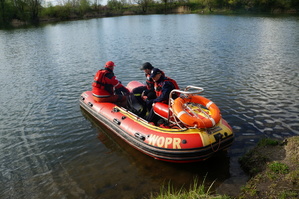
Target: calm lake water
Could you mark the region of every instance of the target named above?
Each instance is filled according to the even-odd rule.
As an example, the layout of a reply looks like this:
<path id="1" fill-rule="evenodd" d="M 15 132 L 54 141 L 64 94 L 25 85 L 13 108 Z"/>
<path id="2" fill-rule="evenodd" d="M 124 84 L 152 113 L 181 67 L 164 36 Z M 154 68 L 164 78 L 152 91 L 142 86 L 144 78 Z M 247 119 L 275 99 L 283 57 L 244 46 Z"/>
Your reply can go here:
<path id="1" fill-rule="evenodd" d="M 187 186 L 196 178 L 208 186 L 214 181 L 213 189 L 219 193 L 236 194 L 248 178 L 239 166 L 238 159 L 264 137 L 283 139 L 299 133 L 299 17 L 241 16 L 217 16 L 189 14 L 187 15 L 166 15 L 126 16 L 57 23 L 33 28 L 22 28 L 14 30 L 0 30 L 0 86 L 1 90 L 0 105 L 0 198 L 148 198 L 152 192 L 159 192 L 161 185 L 172 182 L 176 188 Z M 223 116 L 233 127 L 236 137 L 234 144 L 227 153 L 222 153 L 208 161 L 191 164 L 173 164 L 158 161 L 142 154 L 129 146 L 91 118 L 80 107 L 78 101 L 80 94 L 86 90 L 90 90 L 94 73 L 110 60 L 116 63 L 115 74 L 125 84 L 132 80 L 144 81 L 144 75 L 139 69 L 142 63 L 148 61 L 176 80 L 182 88 L 188 85 L 200 86 L 205 88 L 204 96 L 214 101 L 220 108 Z"/>

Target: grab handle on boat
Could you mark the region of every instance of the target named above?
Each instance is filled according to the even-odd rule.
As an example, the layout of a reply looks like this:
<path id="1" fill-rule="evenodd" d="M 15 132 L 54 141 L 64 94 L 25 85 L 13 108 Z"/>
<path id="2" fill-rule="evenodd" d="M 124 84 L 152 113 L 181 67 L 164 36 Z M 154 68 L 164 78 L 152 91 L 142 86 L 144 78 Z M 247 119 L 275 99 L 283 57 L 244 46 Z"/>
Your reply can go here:
<path id="1" fill-rule="evenodd" d="M 118 108 L 114 107 L 112 111 L 115 112 L 119 112 L 120 110 Z"/>
<path id="2" fill-rule="evenodd" d="M 222 140 L 223 136 L 221 133 L 217 133 L 219 134 L 215 134 L 214 137 L 216 141 L 218 141 Z"/>
<path id="3" fill-rule="evenodd" d="M 134 135 L 135 137 L 140 139 L 144 141 L 145 140 L 145 136 L 140 133 L 136 132 Z"/>
<path id="4" fill-rule="evenodd" d="M 115 123 L 118 125 L 122 124 L 121 123 L 118 119 L 114 118 L 113 121 Z"/>

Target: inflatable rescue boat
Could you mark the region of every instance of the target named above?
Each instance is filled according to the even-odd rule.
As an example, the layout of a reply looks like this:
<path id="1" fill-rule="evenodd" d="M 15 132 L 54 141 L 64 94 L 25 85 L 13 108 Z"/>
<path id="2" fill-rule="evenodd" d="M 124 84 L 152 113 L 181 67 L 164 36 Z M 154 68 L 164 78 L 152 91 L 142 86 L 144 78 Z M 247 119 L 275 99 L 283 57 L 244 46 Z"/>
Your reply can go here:
<path id="1" fill-rule="evenodd" d="M 138 107 L 142 109 L 141 104 L 136 104 L 137 100 L 134 100 L 134 95 L 132 95 L 129 108 L 120 107 L 112 103 L 106 102 L 94 102 L 91 91 L 84 91 L 80 98 L 80 106 L 122 139 L 130 145 L 145 154 L 159 160 L 178 163 L 184 163 L 201 161 L 213 156 L 216 152 L 228 149 L 233 144 L 234 136 L 231 126 L 222 118 L 219 108 L 213 102 L 206 98 L 198 95 L 205 90 L 201 87 L 189 86 L 182 90 L 173 90 L 170 95 L 169 104 L 157 103 L 153 105 L 154 111 L 161 119 L 164 123 L 157 125 L 147 121 L 139 114 Z M 139 86 L 143 85 L 141 82 L 133 81 L 126 86 L 130 91 Z M 171 96 L 175 93 L 180 96 L 175 99 Z"/>

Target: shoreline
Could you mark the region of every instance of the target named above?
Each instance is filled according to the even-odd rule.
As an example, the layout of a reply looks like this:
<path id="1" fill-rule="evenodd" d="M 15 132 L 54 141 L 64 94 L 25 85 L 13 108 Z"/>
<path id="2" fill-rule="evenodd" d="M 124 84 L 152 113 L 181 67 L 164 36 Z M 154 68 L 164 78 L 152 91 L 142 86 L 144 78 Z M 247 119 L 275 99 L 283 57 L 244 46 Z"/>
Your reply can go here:
<path id="1" fill-rule="evenodd" d="M 179 6 L 164 13 L 154 13 L 156 12 L 141 13 L 132 11 L 116 12 L 102 12 L 104 13 L 89 12 L 81 16 L 73 14 L 64 19 L 61 19 L 57 17 L 40 17 L 38 23 L 33 23 L 16 19 L 13 19 L 8 25 L 1 27 L 0 25 L 0 30 L 2 29 L 19 28 L 49 24 L 54 23 L 64 22 L 71 21 L 84 20 L 101 18 L 112 17 L 124 16 L 137 15 L 148 15 L 163 14 L 161 15 L 170 14 L 189 14 L 212 15 L 238 15 L 243 16 L 241 15 L 256 16 L 269 16 L 273 17 L 278 16 L 284 16 L 288 17 L 295 16 L 299 16 L 299 14 L 296 10 L 292 9 L 285 11 L 279 11 L 268 13 L 270 12 L 254 12 L 246 11 L 242 10 L 236 11 L 225 9 L 216 9 L 212 11 L 206 10 L 208 9 L 203 9 L 191 10 L 191 8 L 187 6 Z"/>
<path id="2" fill-rule="evenodd" d="M 242 189 L 238 198 L 299 198 L 299 136 L 293 136 L 281 141 L 266 138 L 261 140 L 256 147 L 255 147 L 243 156 L 240 160 L 241 166 L 245 172 L 249 174 L 250 179 Z"/>
<path id="3" fill-rule="evenodd" d="M 201 185 L 196 178 L 189 190 L 183 190 L 175 191 L 170 183 L 167 187 L 161 187 L 161 193 L 152 193 L 151 199 L 170 199 L 193 198 L 218 199 L 244 199 L 248 198 L 253 199 L 267 198 L 294 199 L 299 198 L 299 136 L 293 136 L 282 141 L 266 138 L 260 140 L 256 146 L 245 154 L 239 160 L 241 167 L 249 176 L 248 181 L 244 184 L 240 190 L 236 190 L 240 193 L 231 196 L 229 193 L 210 193 L 210 188 L 212 187 L 213 183 L 208 187 L 204 187 L 204 181 Z"/>

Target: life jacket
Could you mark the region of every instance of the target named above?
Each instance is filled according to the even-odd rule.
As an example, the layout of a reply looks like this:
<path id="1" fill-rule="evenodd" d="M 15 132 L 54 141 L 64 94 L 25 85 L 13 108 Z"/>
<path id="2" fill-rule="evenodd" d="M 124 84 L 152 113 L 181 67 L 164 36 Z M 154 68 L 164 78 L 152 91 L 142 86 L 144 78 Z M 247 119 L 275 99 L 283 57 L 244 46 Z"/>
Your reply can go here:
<path id="1" fill-rule="evenodd" d="M 165 82 L 165 81 L 169 81 L 174 85 L 174 89 L 179 89 L 179 87 L 176 81 L 168 77 L 164 77 L 166 78 L 162 81 L 158 83 L 155 83 L 155 91 L 158 98 L 162 93 L 162 88 Z"/>
<path id="2" fill-rule="evenodd" d="M 104 90 L 108 92 L 108 93 L 112 95 L 114 91 L 113 90 L 113 85 L 109 84 L 108 85 L 105 81 L 105 76 L 110 73 L 111 73 L 112 76 L 114 76 L 113 72 L 110 71 L 105 69 L 102 69 L 98 71 L 94 77 L 94 82 L 93 80 L 92 86 L 98 88 L 97 90 Z"/>
<path id="3" fill-rule="evenodd" d="M 150 74 L 145 74 L 146 78 L 146 85 L 148 90 L 150 90 L 154 91 L 155 87 L 155 82 L 153 80 L 150 76 L 152 75 Z M 164 77 L 165 75 L 163 71 L 162 70 L 161 72 Z"/>
<path id="4" fill-rule="evenodd" d="M 153 82 L 152 78 L 150 78 L 151 75 L 150 74 L 146 74 L 146 86 L 148 90 L 154 90 L 154 80 Z"/>

